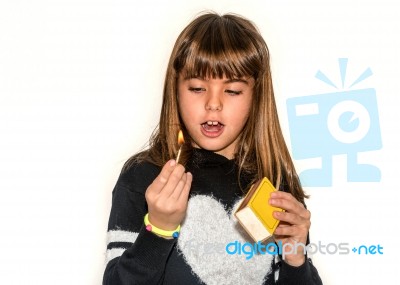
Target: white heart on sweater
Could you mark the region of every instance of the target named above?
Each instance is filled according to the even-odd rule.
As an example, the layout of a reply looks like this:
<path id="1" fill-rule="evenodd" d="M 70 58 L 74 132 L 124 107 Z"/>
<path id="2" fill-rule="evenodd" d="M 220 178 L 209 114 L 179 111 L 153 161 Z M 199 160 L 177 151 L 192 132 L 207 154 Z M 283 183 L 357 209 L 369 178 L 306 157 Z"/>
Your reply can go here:
<path id="1" fill-rule="evenodd" d="M 262 284 L 266 276 L 270 270 L 273 256 L 269 254 L 254 254 L 251 258 L 245 259 L 250 255 L 242 254 L 228 254 L 225 249 L 228 243 L 237 241 L 242 245 L 247 242 L 253 244 L 254 243 L 242 228 L 236 219 L 233 214 L 235 209 L 239 206 L 241 200 L 237 202 L 230 217 L 222 204 L 210 196 L 198 195 L 192 197 L 189 201 L 185 220 L 182 224 L 181 232 L 178 241 L 178 247 L 187 263 L 191 266 L 193 272 L 205 283 L 210 285 L 215 284 Z M 249 245 L 246 250 L 249 251 Z"/>

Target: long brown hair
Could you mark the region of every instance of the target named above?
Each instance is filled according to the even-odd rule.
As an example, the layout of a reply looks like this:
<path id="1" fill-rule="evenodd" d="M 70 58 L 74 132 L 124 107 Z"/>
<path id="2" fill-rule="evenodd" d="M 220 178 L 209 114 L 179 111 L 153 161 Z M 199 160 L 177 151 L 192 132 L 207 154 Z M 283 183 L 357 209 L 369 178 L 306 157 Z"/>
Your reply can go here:
<path id="1" fill-rule="evenodd" d="M 149 150 L 133 157 L 124 167 L 128 167 L 135 160 L 147 160 L 159 166 L 164 165 L 169 159 L 175 156 L 178 149 L 177 140 L 177 134 L 181 128 L 184 133 L 186 141 L 181 161 L 182 165 L 186 163 L 192 148 L 189 136 L 179 114 L 177 95 L 177 83 L 178 75 L 182 72 L 185 77 L 220 78 L 225 77 L 230 78 L 253 77 L 255 81 L 253 92 L 253 102 L 248 120 L 241 134 L 236 153 L 235 159 L 239 169 L 239 174 L 243 172 L 251 173 L 255 181 L 265 176 L 278 188 L 284 187 L 292 193 L 299 201 L 304 202 L 305 195 L 301 186 L 281 130 L 275 101 L 271 75 L 269 53 L 267 45 L 254 24 L 250 21 L 238 15 L 232 14 L 220 15 L 213 13 L 206 13 L 197 17 L 181 32 L 176 41 L 168 64 L 164 86 L 162 107 L 159 124 L 151 136 Z"/>

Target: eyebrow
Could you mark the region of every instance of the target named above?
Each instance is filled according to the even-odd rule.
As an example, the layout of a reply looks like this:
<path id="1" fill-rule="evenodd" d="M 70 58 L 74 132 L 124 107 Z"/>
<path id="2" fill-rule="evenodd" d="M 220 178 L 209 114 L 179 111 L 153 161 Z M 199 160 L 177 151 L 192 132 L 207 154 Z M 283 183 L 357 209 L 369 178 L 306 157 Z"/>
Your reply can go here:
<path id="1" fill-rule="evenodd" d="M 248 85 L 249 84 L 247 80 L 239 78 L 232 78 L 234 79 L 229 79 L 223 82 L 226 83 L 232 83 L 239 82 L 244 83 Z"/>
<path id="2" fill-rule="evenodd" d="M 231 78 L 233 79 L 228 79 L 223 82 L 225 84 L 229 83 L 233 83 L 238 82 L 243 83 L 247 85 L 249 85 L 249 83 L 246 79 L 240 78 Z M 188 77 L 183 79 L 185 80 L 196 79 L 204 81 L 207 81 L 207 79 L 201 77 L 197 77 L 196 76 L 192 77 Z"/>

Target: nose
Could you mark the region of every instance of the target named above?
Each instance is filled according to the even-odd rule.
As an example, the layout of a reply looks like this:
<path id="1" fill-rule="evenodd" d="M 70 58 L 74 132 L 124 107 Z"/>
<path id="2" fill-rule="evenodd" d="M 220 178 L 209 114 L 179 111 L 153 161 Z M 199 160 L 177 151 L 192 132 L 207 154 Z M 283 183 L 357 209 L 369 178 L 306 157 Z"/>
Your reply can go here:
<path id="1" fill-rule="evenodd" d="M 205 105 L 205 109 L 208 111 L 221 111 L 223 107 L 222 101 L 221 100 L 220 95 L 215 92 L 212 94 L 210 94 L 207 98 L 206 104 Z"/>

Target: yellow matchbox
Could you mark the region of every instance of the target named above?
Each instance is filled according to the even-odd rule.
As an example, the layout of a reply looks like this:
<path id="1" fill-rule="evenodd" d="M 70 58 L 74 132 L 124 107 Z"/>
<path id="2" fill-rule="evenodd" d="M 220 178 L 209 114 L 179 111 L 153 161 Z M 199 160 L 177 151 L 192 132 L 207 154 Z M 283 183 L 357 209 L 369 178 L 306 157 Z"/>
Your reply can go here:
<path id="1" fill-rule="evenodd" d="M 275 187 L 272 184 L 265 176 L 263 179 L 252 185 L 250 189 L 236 211 L 235 215 L 239 222 L 249 235 L 253 238 L 255 242 L 264 241 L 270 238 L 279 224 L 279 221 L 273 217 L 273 211 L 285 211 L 282 209 L 269 205 L 268 201 L 272 192 L 276 191 Z"/>

